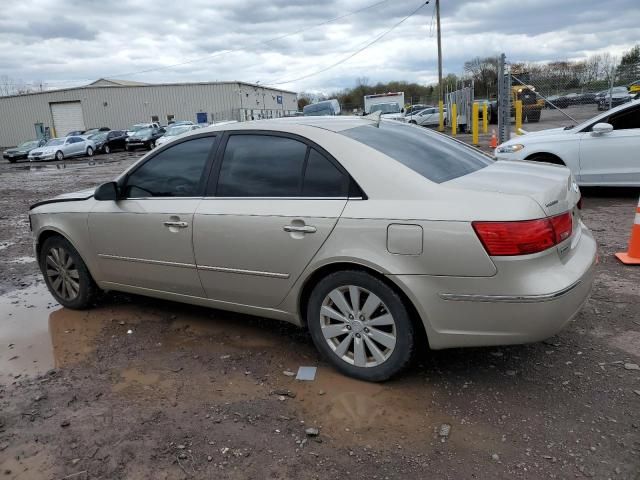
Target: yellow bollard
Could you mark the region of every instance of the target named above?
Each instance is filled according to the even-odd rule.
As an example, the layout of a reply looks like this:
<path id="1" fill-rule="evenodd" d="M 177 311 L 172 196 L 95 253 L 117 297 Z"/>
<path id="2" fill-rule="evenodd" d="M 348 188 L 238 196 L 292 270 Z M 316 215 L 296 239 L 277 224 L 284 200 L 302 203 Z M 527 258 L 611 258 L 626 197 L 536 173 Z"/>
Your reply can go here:
<path id="1" fill-rule="evenodd" d="M 479 145 L 479 117 L 478 119 L 479 112 L 479 105 L 474 102 L 472 106 L 472 141 L 473 145 Z"/>
<path id="2" fill-rule="evenodd" d="M 444 109 L 443 102 L 441 99 L 439 102 L 439 124 L 438 131 L 443 132 L 444 130 Z"/>
<path id="3" fill-rule="evenodd" d="M 454 102 L 451 106 L 451 135 L 455 137 L 457 133 L 457 106 Z"/>
<path id="4" fill-rule="evenodd" d="M 516 100 L 515 103 L 515 126 L 516 134 L 520 136 L 520 130 L 522 126 L 522 101 L 520 100 Z"/>
<path id="5" fill-rule="evenodd" d="M 483 133 L 486 134 L 488 133 L 488 106 L 486 102 L 484 102 L 483 105 Z"/>

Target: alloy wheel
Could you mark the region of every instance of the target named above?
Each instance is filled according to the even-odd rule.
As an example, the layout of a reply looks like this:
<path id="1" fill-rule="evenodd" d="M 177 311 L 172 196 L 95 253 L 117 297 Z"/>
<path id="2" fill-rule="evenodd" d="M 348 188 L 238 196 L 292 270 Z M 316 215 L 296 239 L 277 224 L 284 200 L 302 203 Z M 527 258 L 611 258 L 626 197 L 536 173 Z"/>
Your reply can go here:
<path id="1" fill-rule="evenodd" d="M 367 289 L 353 285 L 347 285 L 331 290 L 322 303 L 320 311 L 320 320 L 321 330 L 325 340 L 335 355 L 348 363 L 357 367 L 376 367 L 388 360 L 395 348 L 397 338 L 396 323 L 388 308 L 380 298 Z"/>
<path id="2" fill-rule="evenodd" d="M 48 252 L 46 256 L 46 275 L 51 286 L 56 293 L 63 299 L 68 301 L 72 301 L 78 296 L 80 289 L 80 281 L 79 272 L 71 255 L 63 247 L 53 247 Z"/>
<path id="3" fill-rule="evenodd" d="M 104 152 L 107 154 L 111 153 L 110 152 L 110 147 L 107 145 L 105 145 L 104 148 Z"/>
<path id="4" fill-rule="evenodd" d="M 86 151 L 87 156 L 89 156 L 89 157 L 93 156 L 93 152 L 94 153 L 92 148 L 90 147 L 88 147 Z"/>

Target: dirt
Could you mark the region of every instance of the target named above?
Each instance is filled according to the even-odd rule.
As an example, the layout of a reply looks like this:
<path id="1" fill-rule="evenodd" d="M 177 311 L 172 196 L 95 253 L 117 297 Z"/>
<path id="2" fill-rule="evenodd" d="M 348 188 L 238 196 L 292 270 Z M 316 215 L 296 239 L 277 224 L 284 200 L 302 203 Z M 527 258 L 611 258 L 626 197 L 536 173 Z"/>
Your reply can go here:
<path id="1" fill-rule="evenodd" d="M 23 169 L 24 164 L 0 165 L 3 194 L 0 200 L 0 377 L 0 479 L 164 479 L 221 478 L 239 479 L 412 478 L 557 478 L 640 479 L 640 373 L 628 364 L 640 364 L 640 269 L 619 264 L 612 254 L 625 248 L 640 191 L 585 190 L 584 220 L 594 231 L 600 246 L 600 261 L 593 296 L 571 324 L 556 337 L 537 344 L 502 348 L 462 349 L 421 353 L 406 373 L 385 384 L 369 384 L 340 376 L 319 358 L 306 332 L 280 322 L 122 294 L 107 294 L 94 309 L 81 312 L 61 308 L 46 291 L 34 261 L 26 211 L 34 201 L 108 181 L 127 166 L 134 157 L 118 153 L 105 158 L 114 162 L 90 165 L 81 159 L 61 168 Z M 290 375 L 301 366 L 318 366 L 315 381 L 299 381 Z M 318 428 L 318 436 L 307 436 L 305 428 Z"/>

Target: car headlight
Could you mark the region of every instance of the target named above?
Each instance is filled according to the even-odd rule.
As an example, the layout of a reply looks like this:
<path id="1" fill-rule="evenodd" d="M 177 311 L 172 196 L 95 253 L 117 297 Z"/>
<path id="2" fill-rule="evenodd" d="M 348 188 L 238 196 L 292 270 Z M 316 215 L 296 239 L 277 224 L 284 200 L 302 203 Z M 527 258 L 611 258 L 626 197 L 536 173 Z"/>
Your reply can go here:
<path id="1" fill-rule="evenodd" d="M 500 153 L 515 153 L 523 149 L 525 145 L 519 144 L 512 144 L 510 145 L 503 145 L 498 147 L 497 152 Z"/>

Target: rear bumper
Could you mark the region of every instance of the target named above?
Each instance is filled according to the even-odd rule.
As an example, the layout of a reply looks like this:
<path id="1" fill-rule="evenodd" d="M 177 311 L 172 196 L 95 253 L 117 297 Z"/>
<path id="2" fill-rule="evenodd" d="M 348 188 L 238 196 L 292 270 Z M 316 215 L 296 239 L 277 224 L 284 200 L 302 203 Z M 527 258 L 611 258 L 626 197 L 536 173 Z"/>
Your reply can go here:
<path id="1" fill-rule="evenodd" d="M 390 276 L 405 292 L 414 303 L 422 319 L 432 349 L 529 343 L 543 340 L 558 333 L 578 312 L 590 294 L 597 260 L 597 246 L 590 232 L 584 226 L 571 252 L 561 261 L 556 251 L 550 251 L 544 256 L 533 256 L 529 259 L 496 261 L 498 274 L 493 277 L 439 277 L 416 275 L 404 275 Z"/>

